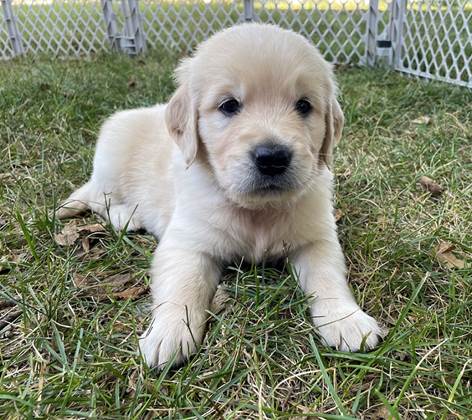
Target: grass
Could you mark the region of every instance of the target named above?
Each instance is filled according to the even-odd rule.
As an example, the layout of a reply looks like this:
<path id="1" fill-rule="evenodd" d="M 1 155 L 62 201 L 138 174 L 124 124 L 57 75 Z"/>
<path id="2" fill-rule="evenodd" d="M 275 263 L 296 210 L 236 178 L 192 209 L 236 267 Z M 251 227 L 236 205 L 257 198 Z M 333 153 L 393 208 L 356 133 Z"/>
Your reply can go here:
<path id="1" fill-rule="evenodd" d="M 51 217 L 55 204 L 87 179 L 91 166 L 95 139 L 101 120 L 117 109 L 147 105 L 166 100 L 173 90 L 171 73 L 176 61 L 166 56 L 151 56 L 141 59 L 112 56 L 78 61 L 13 61 L 0 65 L 0 361 L 0 418 L 116 418 L 127 417 L 290 418 L 308 416 L 327 418 L 472 418 L 472 403 L 472 284 L 471 254 L 472 250 L 472 92 L 466 89 L 416 80 L 379 70 L 337 69 L 347 125 L 336 158 L 337 207 L 342 213 L 338 228 L 348 262 L 350 282 L 361 306 L 391 330 L 381 347 L 370 353 L 346 354 L 321 346 L 309 320 L 306 303 L 287 267 L 250 267 L 235 261 L 222 279 L 230 298 L 224 311 L 213 315 L 204 345 L 185 367 L 167 372 L 149 371 L 137 352 L 137 338 L 146 324 L 148 293 L 134 300 L 88 295 L 73 283 L 79 274 L 101 279 L 116 274 L 131 274 L 136 282 L 148 283 L 147 270 L 156 241 L 148 235 L 117 235 L 109 229 L 95 240 L 88 255 L 80 251 L 80 245 L 60 247 L 53 238 L 63 225 Z M 464 268 L 450 268 L 437 260 L 435 249 L 443 240 L 454 244 L 457 258 L 466 262 Z M 436 199 L 417 185 L 421 175 L 428 175 L 445 189 Z M 429 123 L 414 124 L 415 118 L 429 116 Z"/>

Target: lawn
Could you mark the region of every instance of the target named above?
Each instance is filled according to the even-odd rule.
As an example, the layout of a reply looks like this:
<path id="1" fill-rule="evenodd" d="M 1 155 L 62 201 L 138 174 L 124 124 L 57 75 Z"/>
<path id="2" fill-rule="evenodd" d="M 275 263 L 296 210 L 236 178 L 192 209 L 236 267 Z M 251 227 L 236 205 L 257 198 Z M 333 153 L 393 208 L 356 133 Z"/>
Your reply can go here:
<path id="1" fill-rule="evenodd" d="M 105 56 L 77 61 L 15 60 L 0 65 L 0 418 L 119 418 L 123 417 L 288 418 L 311 416 L 325 418 L 425 418 L 444 419 L 472 417 L 472 266 L 472 91 L 439 83 L 426 82 L 379 70 L 337 69 L 347 125 L 335 161 L 338 226 L 349 269 L 349 278 L 359 303 L 390 331 L 384 342 L 372 353 L 343 354 L 322 346 L 309 320 L 306 301 L 298 289 L 289 267 L 255 267 L 236 261 L 227 269 L 222 284 L 227 296 L 226 305 L 215 308 L 202 350 L 180 369 L 161 372 L 148 370 L 137 351 L 137 338 L 146 325 L 149 297 L 147 271 L 156 242 L 150 235 L 127 235 L 96 227 L 97 219 L 89 216 L 80 222 L 85 226 L 77 240 L 63 241 L 64 224 L 51 217 L 56 203 L 87 179 L 91 166 L 95 140 L 101 121 L 115 110 L 146 105 L 166 100 L 174 89 L 171 75 L 176 59 L 155 55 L 133 60 L 125 57 Z M 433 185 L 425 189 L 418 181 L 426 175 L 443 189 Z"/>

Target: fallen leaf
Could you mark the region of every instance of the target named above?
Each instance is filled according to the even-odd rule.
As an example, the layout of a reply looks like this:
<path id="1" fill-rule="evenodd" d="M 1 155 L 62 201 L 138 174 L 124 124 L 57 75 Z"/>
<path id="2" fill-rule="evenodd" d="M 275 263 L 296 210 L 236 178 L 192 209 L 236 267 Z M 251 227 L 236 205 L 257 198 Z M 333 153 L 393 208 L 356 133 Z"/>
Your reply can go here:
<path id="1" fill-rule="evenodd" d="M 229 295 L 223 286 L 218 286 L 218 287 L 213 298 L 210 308 L 210 312 L 214 314 L 217 314 L 222 312 L 226 307 L 227 303 L 230 299 Z"/>
<path id="2" fill-rule="evenodd" d="M 70 246 L 74 244 L 79 237 L 79 236 L 78 232 L 71 232 L 66 234 L 64 233 L 59 233 L 54 235 L 54 238 L 57 244 L 61 246 Z"/>
<path id="3" fill-rule="evenodd" d="M 90 251 L 90 242 L 88 237 L 85 237 L 81 239 L 81 244 L 83 252 L 84 253 L 86 254 L 87 253 Z"/>
<path id="4" fill-rule="evenodd" d="M 72 281 L 73 281 L 74 286 L 78 288 L 83 288 L 87 287 L 88 283 L 87 276 L 84 276 L 76 273 L 73 277 Z"/>
<path id="5" fill-rule="evenodd" d="M 113 294 L 114 297 L 122 299 L 135 299 L 141 296 L 147 292 L 148 291 L 148 287 L 144 286 L 135 286 Z"/>
<path id="6" fill-rule="evenodd" d="M 11 300 L 0 300 L 0 310 L 1 310 L 12 307 L 16 306 L 16 302 Z"/>
<path id="7" fill-rule="evenodd" d="M 131 76 L 128 80 L 128 88 L 132 88 L 136 87 L 137 82 L 136 81 L 135 77 L 133 76 Z"/>
<path id="8" fill-rule="evenodd" d="M 340 209 L 336 209 L 335 212 L 335 221 L 337 222 L 343 217 L 344 213 Z"/>
<path id="9" fill-rule="evenodd" d="M 78 226 L 78 229 L 79 233 L 83 233 L 84 232 L 89 234 L 94 233 L 104 232 L 106 231 L 105 227 L 101 224 L 97 223 L 93 224 L 90 224 Z"/>
<path id="10" fill-rule="evenodd" d="M 78 258 L 90 260 L 97 260 L 107 252 L 106 249 L 99 247 L 94 247 L 88 250 L 84 250 L 84 246 L 82 243 L 82 249 L 80 250 L 75 254 Z"/>
<path id="11" fill-rule="evenodd" d="M 12 323 L 22 314 L 22 310 L 12 310 L 3 315 L 0 319 L 0 330 L 1 330 L 6 326 Z"/>
<path id="12" fill-rule="evenodd" d="M 445 241 L 441 241 L 436 249 L 436 257 L 439 262 L 444 264 L 449 268 L 457 268 L 461 269 L 464 268 L 465 264 L 464 260 L 459 259 L 452 251 L 455 249 L 454 245 L 450 243 Z"/>
<path id="13" fill-rule="evenodd" d="M 75 219 L 65 225 L 60 233 L 55 234 L 54 238 L 57 244 L 61 246 L 70 246 L 74 245 L 79 238 L 87 238 L 87 241 L 82 241 L 82 245 L 89 250 L 90 248 L 90 244 L 88 241 L 88 236 L 99 233 L 105 232 L 106 230 L 103 225 L 98 223 L 92 224 L 82 224 L 79 220 Z"/>
<path id="14" fill-rule="evenodd" d="M 383 404 L 382 406 L 376 407 L 368 411 L 366 418 L 380 420 L 392 420 L 395 418 Z"/>
<path id="15" fill-rule="evenodd" d="M 426 125 L 430 124 L 431 121 L 431 117 L 424 115 L 417 118 L 412 121 L 413 124 L 422 125 Z"/>
<path id="16" fill-rule="evenodd" d="M 99 298 L 102 297 L 113 297 L 119 299 L 135 299 L 147 292 L 148 288 L 147 286 L 136 285 L 136 283 L 131 273 L 116 274 L 103 279 L 99 279 L 89 275 L 84 275 L 77 273 L 73 276 L 73 282 L 74 286 L 82 291 L 86 295 Z"/>
<path id="17" fill-rule="evenodd" d="M 433 196 L 438 196 L 442 194 L 443 190 L 443 188 L 438 184 L 430 178 L 426 176 L 421 176 L 419 180 L 419 182 L 422 188 L 429 192 Z"/>

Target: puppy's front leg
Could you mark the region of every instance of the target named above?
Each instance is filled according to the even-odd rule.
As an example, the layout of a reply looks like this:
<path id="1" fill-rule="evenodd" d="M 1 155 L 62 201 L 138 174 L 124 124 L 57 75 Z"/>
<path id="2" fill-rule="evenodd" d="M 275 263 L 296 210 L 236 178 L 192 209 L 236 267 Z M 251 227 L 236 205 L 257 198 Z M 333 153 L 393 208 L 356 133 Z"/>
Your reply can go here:
<path id="1" fill-rule="evenodd" d="M 311 313 L 313 321 L 325 343 L 342 351 L 357 351 L 363 348 L 370 349 L 376 346 L 382 333 L 375 319 L 363 312 L 357 304 L 346 281 L 344 258 L 339 243 L 335 241 L 318 241 L 304 247 L 293 256 L 293 262 L 301 287 L 307 295 L 311 296 Z"/>
<path id="2" fill-rule="evenodd" d="M 196 351 L 197 347 L 202 343 L 207 317 L 206 311 L 209 307 L 217 286 L 221 271 L 217 263 L 208 255 L 190 250 L 186 250 L 175 246 L 169 246 L 163 243 L 156 251 L 151 272 L 152 280 L 153 312 L 152 323 L 140 339 L 140 348 L 147 364 L 152 367 L 156 366 L 160 367 L 170 360 L 174 359 L 174 364 L 179 364 L 187 359 L 190 354 Z"/>

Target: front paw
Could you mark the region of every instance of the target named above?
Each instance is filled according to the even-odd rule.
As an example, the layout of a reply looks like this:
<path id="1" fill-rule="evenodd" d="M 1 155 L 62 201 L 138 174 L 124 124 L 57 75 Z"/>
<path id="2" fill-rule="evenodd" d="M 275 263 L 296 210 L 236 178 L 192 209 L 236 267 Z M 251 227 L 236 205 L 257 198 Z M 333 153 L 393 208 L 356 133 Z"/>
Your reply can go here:
<path id="1" fill-rule="evenodd" d="M 169 305 L 164 305 L 155 312 L 152 323 L 139 340 L 139 346 L 146 363 L 150 367 L 156 367 L 161 368 L 172 360 L 172 365 L 178 365 L 186 361 L 191 354 L 195 352 L 201 344 L 204 336 L 206 317 L 204 312 L 200 311 L 191 311 L 183 309 L 179 306 L 169 307 Z"/>
<path id="2" fill-rule="evenodd" d="M 313 311 L 313 319 L 315 324 L 324 343 L 341 351 L 355 352 L 361 350 L 369 350 L 375 348 L 384 334 L 382 330 L 375 319 L 368 315 L 356 306 L 334 309 L 325 306 L 323 313 L 317 307 Z"/>

